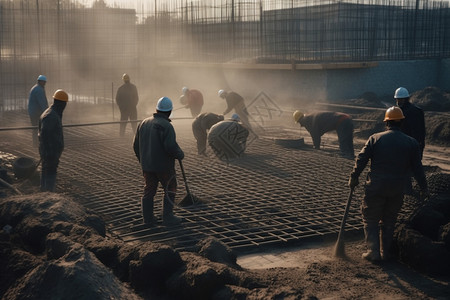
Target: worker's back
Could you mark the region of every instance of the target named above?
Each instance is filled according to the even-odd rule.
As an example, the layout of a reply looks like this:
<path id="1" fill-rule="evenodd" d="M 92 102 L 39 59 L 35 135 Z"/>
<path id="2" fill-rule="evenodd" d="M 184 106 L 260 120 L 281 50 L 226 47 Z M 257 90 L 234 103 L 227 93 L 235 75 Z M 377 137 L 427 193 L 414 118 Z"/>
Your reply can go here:
<path id="1" fill-rule="evenodd" d="M 222 121 L 212 126 L 209 132 L 208 139 L 208 144 L 210 145 L 217 157 L 223 160 L 227 160 L 239 157 L 245 152 L 246 147 L 246 143 L 249 133 L 249 132 L 243 125 L 236 121 L 226 120 L 227 121 Z"/>

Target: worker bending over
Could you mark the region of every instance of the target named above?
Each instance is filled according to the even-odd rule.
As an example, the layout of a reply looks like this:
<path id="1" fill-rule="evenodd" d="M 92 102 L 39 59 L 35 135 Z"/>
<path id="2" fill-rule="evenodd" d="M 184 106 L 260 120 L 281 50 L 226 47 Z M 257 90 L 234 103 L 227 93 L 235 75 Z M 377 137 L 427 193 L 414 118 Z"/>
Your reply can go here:
<path id="1" fill-rule="evenodd" d="M 298 123 L 308 131 L 312 137 L 314 148 L 320 149 L 321 139 L 322 135 L 331 131 L 336 130 L 338 138 L 339 146 L 342 156 L 354 159 L 353 132 L 354 128 L 352 119 L 348 114 L 337 112 L 321 112 L 308 114 L 304 114 L 298 110 L 293 113 L 294 122 Z"/>
<path id="2" fill-rule="evenodd" d="M 182 90 L 182 96 L 180 97 L 180 101 L 182 105 L 185 105 L 185 108 L 189 108 L 191 112 L 192 117 L 196 117 L 199 113 L 200 115 L 204 102 L 203 96 L 202 94 L 199 90 L 195 89 L 190 89 L 187 87 L 183 87 Z"/>
<path id="3" fill-rule="evenodd" d="M 366 244 L 369 250 L 361 256 L 370 261 L 388 260 L 397 217 L 403 203 L 405 182 L 409 177 L 409 170 L 413 171 L 414 176 L 420 185 L 422 197 L 426 197 L 428 193 L 426 180 L 420 157 L 420 147 L 418 142 L 413 138 L 401 132 L 400 128 L 405 117 L 399 107 L 391 107 L 386 111 L 384 121 L 388 130 L 370 136 L 357 158 L 349 179 L 349 185 L 353 190 L 359 183 L 359 177 L 370 159 L 371 162 L 365 185 L 365 195 L 362 202 L 361 208 Z"/>
<path id="4" fill-rule="evenodd" d="M 206 147 L 208 130 L 214 125 L 219 122 L 224 120 L 224 116 L 208 112 L 210 113 L 202 113 L 198 115 L 195 119 L 192 124 L 192 128 L 194 136 L 197 142 L 197 149 L 199 155 L 206 155 Z"/>
<path id="5" fill-rule="evenodd" d="M 233 114 L 231 119 L 219 122 L 211 127 L 208 136 L 208 143 L 218 158 L 225 161 L 239 157 L 245 152 L 247 139 L 249 135 L 248 129 L 240 122 L 240 118 L 237 114 Z"/>
<path id="6" fill-rule="evenodd" d="M 239 117 L 242 122 L 247 128 L 249 131 L 252 128 L 249 122 L 249 115 L 242 96 L 235 92 L 231 91 L 219 90 L 217 95 L 221 98 L 226 100 L 227 106 L 226 110 L 222 114 L 225 115 L 232 111 L 234 109 L 235 112 Z"/>

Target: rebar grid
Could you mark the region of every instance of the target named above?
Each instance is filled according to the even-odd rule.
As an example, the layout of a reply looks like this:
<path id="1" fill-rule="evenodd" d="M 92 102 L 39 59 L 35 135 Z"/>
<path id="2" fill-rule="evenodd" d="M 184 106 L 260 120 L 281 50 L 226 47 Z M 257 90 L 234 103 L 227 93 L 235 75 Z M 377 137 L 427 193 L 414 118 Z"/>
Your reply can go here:
<path id="1" fill-rule="evenodd" d="M 204 158 L 196 155 L 195 141 L 190 130 L 190 120 L 173 120 L 179 143 L 186 154 L 184 164 L 191 193 L 201 199 L 203 203 L 187 207 L 175 207 L 175 213 L 185 219 L 180 226 L 166 227 L 161 224 L 162 194 L 159 190 L 155 198 L 155 213 L 158 217 L 158 226 L 150 227 L 143 224 L 140 209 L 140 200 L 143 189 L 143 180 L 140 168 L 132 149 L 132 133 L 126 138 L 119 138 L 118 125 L 75 127 L 64 128 L 65 148 L 58 171 L 57 191 L 66 194 L 103 217 L 111 230 L 125 241 L 149 241 L 167 243 L 179 250 L 193 250 L 198 241 L 209 236 L 215 237 L 233 249 L 244 251 L 261 247 L 300 242 L 306 239 L 333 235 L 338 232 L 343 214 L 348 193 L 347 180 L 353 161 L 336 156 L 336 151 L 317 151 L 307 147 L 302 150 L 284 148 L 275 144 L 271 138 L 279 136 L 280 128 L 267 128 L 264 134 L 250 144 L 244 156 L 227 164 L 218 160 L 210 151 L 210 157 Z M 15 132 L 2 132 L 1 150 L 15 155 L 36 157 L 38 149 L 32 149 L 30 132 L 24 130 Z M 359 204 L 362 194 L 362 188 L 356 191 L 347 223 L 347 231 L 359 231 L 362 227 L 359 210 Z M 177 201 L 184 197 L 185 193 L 182 179 L 177 168 L 178 191 Z M 26 119 L 16 115 L 10 119 Z"/>

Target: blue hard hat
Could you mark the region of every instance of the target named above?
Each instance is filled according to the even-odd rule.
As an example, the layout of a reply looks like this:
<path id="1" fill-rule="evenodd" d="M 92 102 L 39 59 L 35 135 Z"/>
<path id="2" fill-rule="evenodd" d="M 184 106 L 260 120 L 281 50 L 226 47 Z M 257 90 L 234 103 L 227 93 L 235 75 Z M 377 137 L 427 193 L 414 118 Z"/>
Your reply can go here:
<path id="1" fill-rule="evenodd" d="M 231 120 L 236 121 L 240 121 L 240 118 L 238 114 L 234 113 L 231 117 Z"/>
<path id="2" fill-rule="evenodd" d="M 156 108 L 158 111 L 167 112 L 171 111 L 173 109 L 173 105 L 171 99 L 167 97 L 162 97 L 158 100 Z"/>
<path id="3" fill-rule="evenodd" d="M 37 81 L 47 81 L 47 80 L 46 76 L 42 75 L 39 75 L 37 79 Z"/>

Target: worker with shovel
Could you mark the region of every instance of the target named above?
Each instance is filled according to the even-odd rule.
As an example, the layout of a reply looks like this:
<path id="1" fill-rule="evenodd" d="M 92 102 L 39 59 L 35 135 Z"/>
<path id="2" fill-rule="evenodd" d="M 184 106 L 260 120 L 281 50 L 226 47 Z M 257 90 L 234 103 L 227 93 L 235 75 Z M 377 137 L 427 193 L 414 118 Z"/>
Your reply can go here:
<path id="1" fill-rule="evenodd" d="M 217 123 L 224 120 L 224 116 L 209 112 L 210 113 L 202 113 L 198 115 L 195 119 L 192 124 L 192 130 L 195 138 L 197 142 L 197 146 L 198 154 L 206 156 L 206 151 L 207 135 L 210 128 Z"/>
<path id="2" fill-rule="evenodd" d="M 145 224 L 153 225 L 157 222 L 154 216 L 154 197 L 157 191 L 158 184 L 161 183 L 164 190 L 163 207 L 163 225 L 175 225 L 180 223 L 181 219 L 173 214 L 173 210 L 177 186 L 175 167 L 175 159 L 182 160 L 184 157 L 184 153 L 177 143 L 175 131 L 169 118 L 173 108 L 172 100 L 167 97 L 162 97 L 157 101 L 156 112 L 153 116 L 145 119 L 138 125 L 134 140 L 133 147 L 137 158 L 141 165 L 145 182 L 144 192 L 141 203 L 143 218 Z"/>
<path id="3" fill-rule="evenodd" d="M 41 181 L 40 190 L 45 191 L 54 192 L 56 182 L 57 170 L 60 158 L 64 149 L 64 140 L 62 122 L 62 115 L 68 101 L 68 94 L 63 90 L 59 89 L 53 94 L 54 103 L 46 110 L 42 114 L 39 121 L 39 151 L 41 159 Z"/>
<path id="4" fill-rule="evenodd" d="M 227 106 L 226 110 L 222 114 L 225 115 L 232 111 L 234 108 L 235 114 L 239 115 L 240 119 L 244 125 L 245 125 L 248 130 L 252 130 L 252 127 L 249 121 L 249 114 L 246 107 L 244 102 L 244 98 L 236 92 L 232 91 L 219 90 L 217 95 L 221 98 L 226 100 Z"/>
<path id="5" fill-rule="evenodd" d="M 353 190 L 359 183 L 358 178 L 370 159 L 370 168 L 365 185 L 365 195 L 361 207 L 365 238 L 368 251 L 361 255 L 364 259 L 374 262 L 389 259 L 389 252 L 393 237 L 397 217 L 403 203 L 404 193 L 404 185 L 411 169 L 421 189 L 423 197 L 428 195 L 427 184 L 421 161 L 420 144 L 413 138 L 401 132 L 401 127 L 404 117 L 401 109 L 397 107 L 392 107 L 386 110 L 384 121 L 388 130 L 370 136 L 365 145 L 358 155 L 349 179 L 349 185 Z"/>
<path id="6" fill-rule="evenodd" d="M 198 115 L 199 115 L 202 109 L 204 102 L 203 95 L 199 90 L 195 89 L 190 89 L 187 87 L 183 87 L 182 90 L 182 94 L 180 98 L 180 103 L 186 108 L 190 109 L 192 117 L 194 118 Z"/>
<path id="7" fill-rule="evenodd" d="M 320 149 L 321 137 L 327 132 L 336 130 L 338 137 L 340 151 L 342 156 L 354 159 L 353 133 L 354 127 L 350 115 L 338 112 L 320 112 L 308 114 L 305 114 L 297 110 L 293 114 L 294 123 L 298 123 L 310 133 L 315 149 Z"/>

